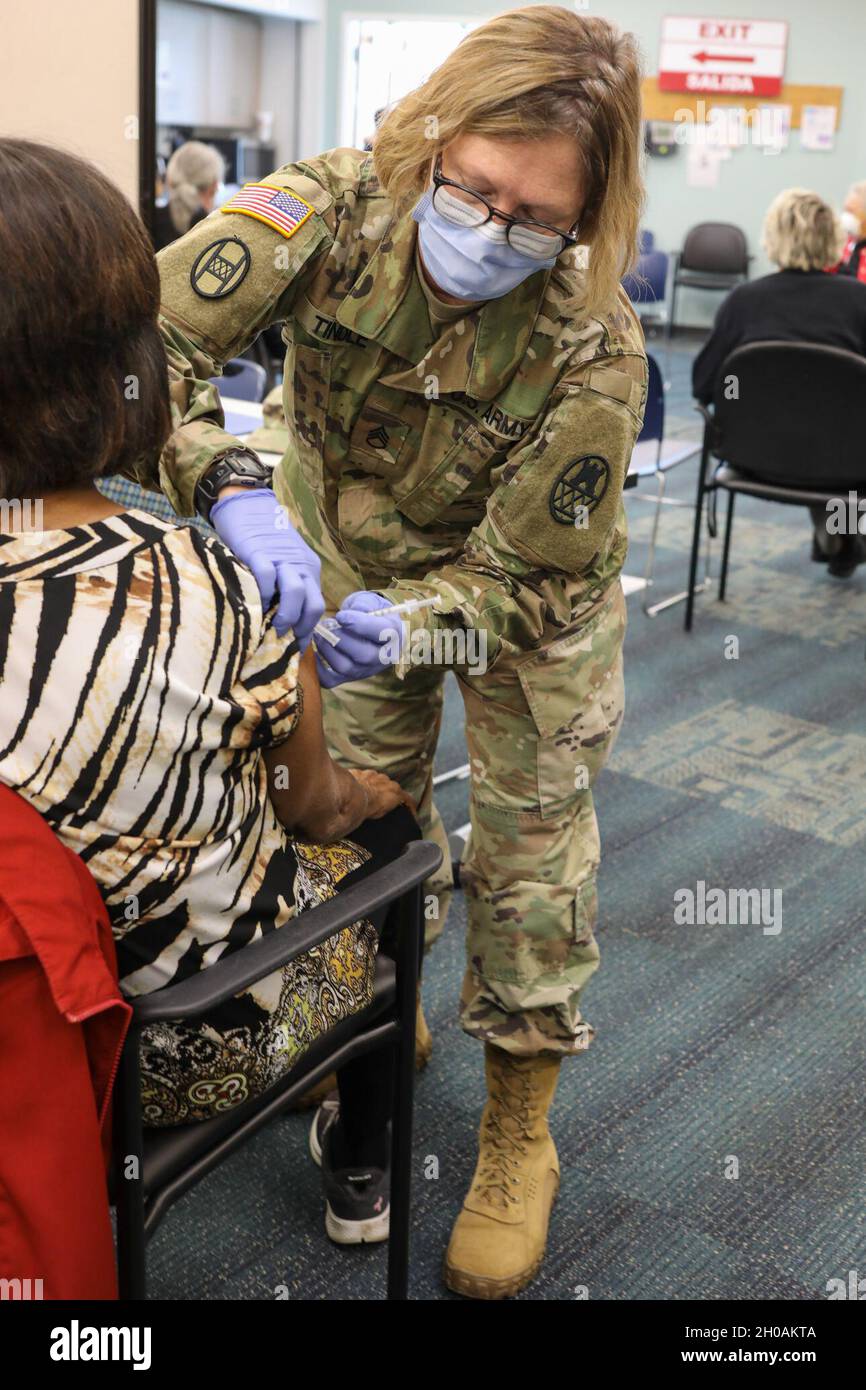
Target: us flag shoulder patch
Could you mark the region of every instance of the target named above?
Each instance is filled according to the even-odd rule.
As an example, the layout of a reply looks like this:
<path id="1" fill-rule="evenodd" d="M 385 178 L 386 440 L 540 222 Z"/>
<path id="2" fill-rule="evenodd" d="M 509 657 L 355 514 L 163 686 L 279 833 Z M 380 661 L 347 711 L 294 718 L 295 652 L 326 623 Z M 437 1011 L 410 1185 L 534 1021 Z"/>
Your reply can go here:
<path id="1" fill-rule="evenodd" d="M 251 183 L 246 185 L 220 208 L 221 213 L 238 213 L 252 217 L 271 227 L 285 237 L 291 237 L 315 211 L 312 205 L 298 195 L 286 189 L 264 183 Z"/>

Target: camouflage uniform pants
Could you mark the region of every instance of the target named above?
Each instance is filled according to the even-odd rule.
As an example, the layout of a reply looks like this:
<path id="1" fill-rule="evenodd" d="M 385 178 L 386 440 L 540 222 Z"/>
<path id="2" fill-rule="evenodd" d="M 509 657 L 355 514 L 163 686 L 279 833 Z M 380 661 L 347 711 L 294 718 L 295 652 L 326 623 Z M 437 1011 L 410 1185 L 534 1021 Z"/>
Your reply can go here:
<path id="1" fill-rule="evenodd" d="M 622 657 L 626 605 L 618 581 L 583 629 L 516 660 L 476 675 L 464 668 L 455 672 L 464 702 L 471 775 L 471 836 L 462 868 L 468 915 L 467 964 L 460 1003 L 463 1030 L 515 1054 L 582 1051 L 594 1033 L 578 1008 L 583 989 L 600 962 L 594 935 L 599 838 L 591 788 L 613 745 L 623 712 Z M 432 797 L 433 760 L 441 722 L 445 671 L 440 667 L 415 667 L 401 680 L 392 672 L 323 692 L 326 734 L 332 753 L 341 763 L 384 771 L 406 788 L 418 802 L 423 833 L 444 848 L 444 864 L 435 879 L 426 885 L 428 945 L 443 929 L 451 893 L 451 873 L 446 836 Z M 313 529 L 295 517 L 322 557 L 322 588 L 332 612 L 354 588 L 378 586 L 362 579 L 329 540 L 326 527 Z"/>

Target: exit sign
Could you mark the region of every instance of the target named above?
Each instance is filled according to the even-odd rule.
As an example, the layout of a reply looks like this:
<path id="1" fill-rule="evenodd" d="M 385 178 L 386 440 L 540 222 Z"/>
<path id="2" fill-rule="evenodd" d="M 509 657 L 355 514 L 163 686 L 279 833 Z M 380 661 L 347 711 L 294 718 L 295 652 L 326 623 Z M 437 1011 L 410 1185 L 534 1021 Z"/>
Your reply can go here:
<path id="1" fill-rule="evenodd" d="M 668 16 L 662 20 L 658 85 L 661 90 L 716 94 L 751 95 L 764 97 L 777 96 L 781 89 L 784 72 L 788 25 L 783 21 L 743 20 L 725 18 Z"/>

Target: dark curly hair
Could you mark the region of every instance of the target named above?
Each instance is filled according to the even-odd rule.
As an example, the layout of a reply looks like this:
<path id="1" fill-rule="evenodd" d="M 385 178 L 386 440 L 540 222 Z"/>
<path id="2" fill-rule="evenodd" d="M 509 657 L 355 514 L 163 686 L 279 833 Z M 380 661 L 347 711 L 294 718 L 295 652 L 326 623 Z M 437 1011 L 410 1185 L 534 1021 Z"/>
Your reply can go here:
<path id="1" fill-rule="evenodd" d="M 0 137 L 0 497 L 33 499 L 55 490 L 89 482 L 108 472 L 135 474 L 137 461 L 157 459 L 170 430 L 167 363 L 158 327 L 159 281 L 153 252 L 145 230 L 121 192 L 92 165 L 68 153 L 31 141 Z"/>

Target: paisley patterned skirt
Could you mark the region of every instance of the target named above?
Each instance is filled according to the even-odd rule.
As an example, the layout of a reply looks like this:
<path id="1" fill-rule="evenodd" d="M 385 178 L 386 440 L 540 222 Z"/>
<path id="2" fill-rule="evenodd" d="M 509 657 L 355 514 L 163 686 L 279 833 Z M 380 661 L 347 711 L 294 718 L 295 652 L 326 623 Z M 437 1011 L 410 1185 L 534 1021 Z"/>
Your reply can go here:
<path id="1" fill-rule="evenodd" d="M 321 1035 L 337 1023 L 366 1006 L 371 997 L 378 936 L 373 924 L 362 919 L 296 961 L 251 987 L 208 1016 L 207 1022 L 152 1025 L 143 1031 L 141 1047 L 143 1121 L 150 1127 L 165 1127 L 209 1119 L 262 1093 L 275 1083 Z M 366 849 L 345 840 L 327 846 L 296 839 L 291 842 L 298 862 L 293 895 L 299 913 L 333 897 L 345 879 L 372 857 Z M 292 931 L 294 917 L 277 930 Z"/>

